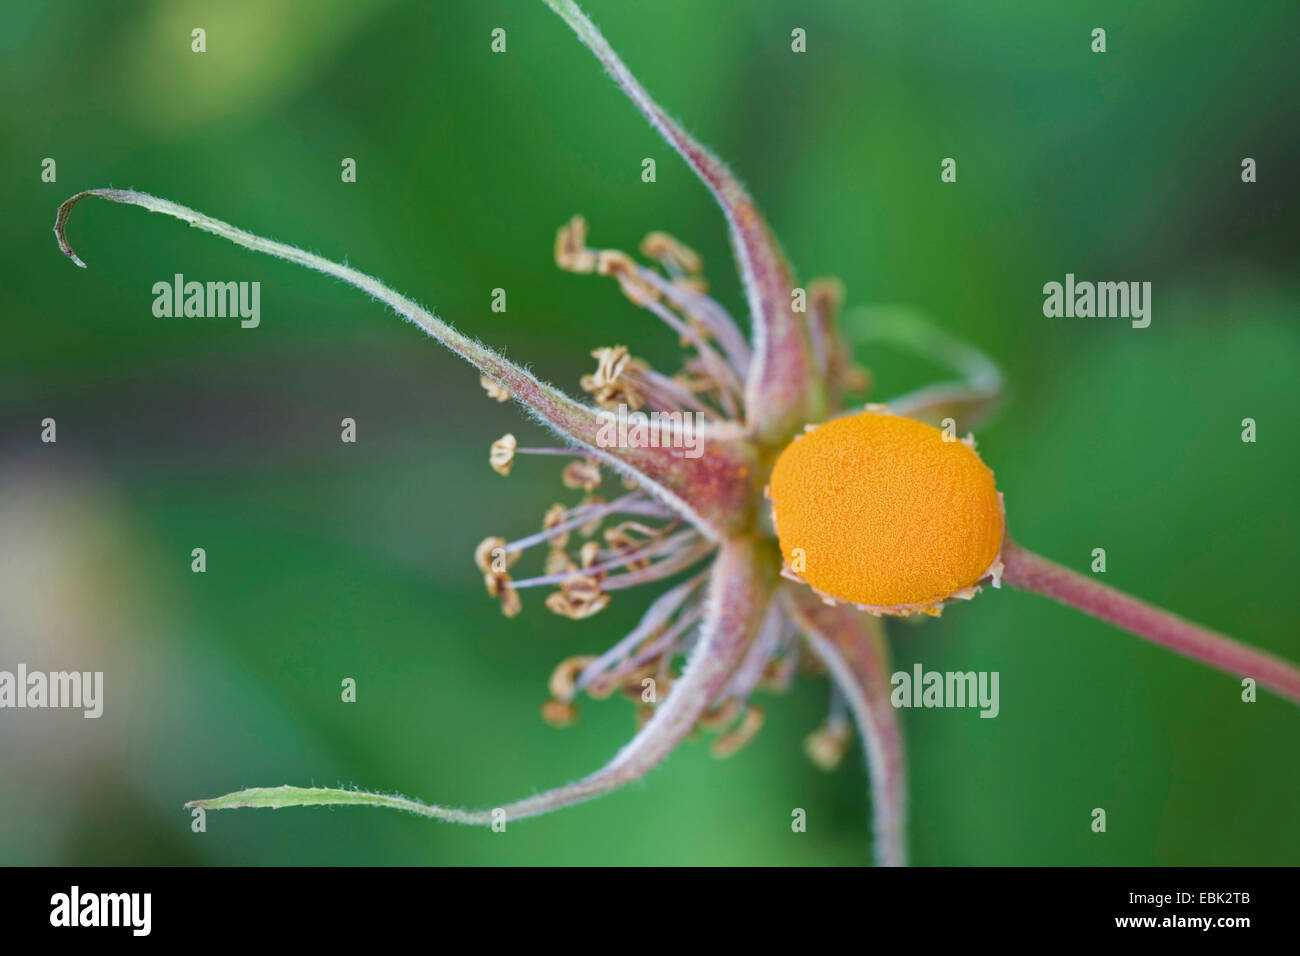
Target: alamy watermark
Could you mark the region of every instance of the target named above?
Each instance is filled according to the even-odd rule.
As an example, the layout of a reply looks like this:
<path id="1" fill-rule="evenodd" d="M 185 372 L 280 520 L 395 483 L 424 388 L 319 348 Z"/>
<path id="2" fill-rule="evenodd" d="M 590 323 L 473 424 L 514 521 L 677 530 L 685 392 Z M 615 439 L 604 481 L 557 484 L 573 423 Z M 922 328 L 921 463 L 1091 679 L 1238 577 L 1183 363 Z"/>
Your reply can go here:
<path id="1" fill-rule="evenodd" d="M 896 708 L 980 708 L 980 718 L 995 718 L 999 712 L 999 672 L 951 672 L 925 671 L 920 663 L 915 663 L 911 673 L 904 671 L 895 672 L 891 678 L 891 704 Z"/>
<path id="2" fill-rule="evenodd" d="M 78 885 L 73 885 L 68 893 L 57 893 L 51 896 L 50 926 L 64 928 L 91 927 L 130 927 L 134 936 L 148 936 L 151 931 L 151 892 L 118 893 L 82 893 Z"/>
<path id="3" fill-rule="evenodd" d="M 84 717 L 90 719 L 99 718 L 103 712 L 103 672 L 56 672 L 28 671 L 27 665 L 19 663 L 15 672 L 0 669 L 0 708 L 26 709 L 57 708 L 82 709 Z"/>
<path id="4" fill-rule="evenodd" d="M 641 448 L 680 448 L 684 457 L 692 459 L 701 457 L 703 453 L 703 432 L 705 417 L 701 412 L 653 412 L 629 411 L 625 404 L 619 404 L 617 411 L 603 410 L 598 413 L 599 427 L 595 441 L 598 447 Z"/>
<path id="5" fill-rule="evenodd" d="M 242 328 L 256 328 L 260 322 L 260 281 L 200 282 L 194 281 L 185 282 L 183 274 L 177 273 L 171 282 L 164 280 L 155 283 L 151 289 L 154 295 L 153 314 L 157 317 L 240 317 Z"/>
<path id="6" fill-rule="evenodd" d="M 1046 317 L 1087 318 L 1129 318 L 1133 328 L 1147 328 L 1151 322 L 1151 282 L 1096 282 L 1086 281 L 1076 282 L 1074 274 L 1067 273 L 1064 284 L 1053 281 L 1043 285 L 1044 302 L 1043 313 Z"/>

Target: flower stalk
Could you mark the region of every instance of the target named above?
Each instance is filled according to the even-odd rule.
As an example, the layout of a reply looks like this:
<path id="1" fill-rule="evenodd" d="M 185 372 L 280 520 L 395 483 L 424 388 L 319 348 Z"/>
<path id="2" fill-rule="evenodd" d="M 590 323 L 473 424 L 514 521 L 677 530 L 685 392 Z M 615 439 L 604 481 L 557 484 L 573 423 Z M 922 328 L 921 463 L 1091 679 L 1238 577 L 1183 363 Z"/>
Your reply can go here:
<path id="1" fill-rule="evenodd" d="M 1003 548 L 1003 584 L 1037 593 L 1111 623 L 1151 642 L 1235 676 L 1255 678 L 1258 684 L 1300 704 L 1300 668 L 1282 659 L 1195 624 L 1062 566 L 1025 549 L 1008 539 Z"/>

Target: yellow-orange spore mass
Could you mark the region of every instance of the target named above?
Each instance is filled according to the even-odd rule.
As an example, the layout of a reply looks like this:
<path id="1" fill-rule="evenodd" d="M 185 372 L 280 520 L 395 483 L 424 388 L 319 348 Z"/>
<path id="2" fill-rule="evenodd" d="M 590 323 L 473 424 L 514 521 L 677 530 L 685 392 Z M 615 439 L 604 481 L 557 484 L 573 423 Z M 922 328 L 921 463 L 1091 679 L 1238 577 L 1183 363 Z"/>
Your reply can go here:
<path id="1" fill-rule="evenodd" d="M 1003 535 L 1003 517 L 993 475 L 972 448 L 960 441 L 946 441 L 942 431 L 911 419 L 871 411 L 832 420 L 794 440 L 778 457 L 769 485 L 780 547 L 787 564 L 816 589 L 833 597 L 880 609 L 924 609 L 976 583 L 999 557 Z"/>

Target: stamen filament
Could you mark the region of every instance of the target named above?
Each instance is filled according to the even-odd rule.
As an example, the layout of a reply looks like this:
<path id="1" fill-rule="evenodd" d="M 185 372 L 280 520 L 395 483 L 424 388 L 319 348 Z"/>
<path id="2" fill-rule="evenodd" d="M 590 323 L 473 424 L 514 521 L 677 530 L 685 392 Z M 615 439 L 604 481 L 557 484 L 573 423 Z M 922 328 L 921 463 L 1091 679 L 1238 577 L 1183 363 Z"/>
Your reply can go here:
<path id="1" fill-rule="evenodd" d="M 683 611 L 671 627 L 645 647 L 623 660 L 606 672 L 594 675 L 593 682 L 617 684 L 620 679 L 659 658 L 661 654 L 669 653 L 675 648 L 678 640 L 683 633 L 702 619 L 704 610 L 704 603 L 698 603 Z"/>
<path id="2" fill-rule="evenodd" d="M 570 510 L 570 518 L 550 528 L 507 544 L 505 550 L 507 554 L 522 551 L 579 527 L 597 518 L 613 513 L 643 514 L 650 516 L 670 517 L 671 513 L 645 498 L 639 491 L 605 504 L 582 505 Z"/>
<path id="3" fill-rule="evenodd" d="M 587 453 L 579 449 L 555 447 L 544 447 L 540 448 L 515 448 L 515 454 L 552 455 L 563 456 L 581 459 L 588 457 Z"/>
<path id="4" fill-rule="evenodd" d="M 743 386 L 734 369 L 708 344 L 694 327 L 683 321 L 672 311 L 656 300 L 650 299 L 642 304 L 650 312 L 663 320 L 667 325 L 692 344 L 705 363 L 718 387 L 719 396 L 729 417 L 735 418 L 737 413 L 735 397 L 743 395 Z"/>
<path id="5" fill-rule="evenodd" d="M 779 602 L 775 599 L 770 603 L 758 632 L 728 685 L 726 693 L 744 704 L 761 679 L 765 666 L 775 653 L 784 627 L 787 622 Z"/>
<path id="6" fill-rule="evenodd" d="M 635 628 L 608 650 L 585 667 L 575 682 L 576 689 L 582 690 L 599 674 L 627 655 L 650 634 L 665 623 L 699 587 L 708 577 L 707 570 L 659 595 L 648 608 Z"/>
<path id="7" fill-rule="evenodd" d="M 739 327 L 729 313 L 715 300 L 683 288 L 679 285 L 664 278 L 650 269 L 638 267 L 638 276 L 663 295 L 679 311 L 699 321 L 713 333 L 736 371 L 743 375 L 748 367 L 752 355 Z"/>
<path id="8" fill-rule="evenodd" d="M 715 543 L 702 539 L 697 545 L 680 551 L 643 569 L 624 573 L 608 579 L 602 582 L 602 589 L 608 591 L 635 586 L 668 577 L 688 567 L 712 553 L 716 547 Z"/>
<path id="9" fill-rule="evenodd" d="M 669 538 L 650 543 L 645 547 L 614 560 L 582 570 L 582 576 L 592 577 L 662 553 L 674 551 L 691 539 L 699 539 L 699 534 L 692 528 L 683 531 Z M 546 575 L 514 582 L 513 587 L 518 590 L 529 587 L 559 585 L 569 578 L 573 572 L 565 572 L 558 574 Z M 625 587 L 631 585 L 613 583 L 632 576 L 633 572 L 602 583 L 602 589 L 609 590 L 615 587 Z M 705 551 L 713 549 L 711 543 L 701 541 L 700 544 L 705 546 Z"/>
<path id="10" fill-rule="evenodd" d="M 659 403 L 671 411 L 687 409 L 701 412 L 713 420 L 721 420 L 719 413 L 702 402 L 689 390 L 673 379 L 651 369 L 643 373 L 645 379 L 639 383 L 647 397 L 657 396 L 665 400 Z"/>

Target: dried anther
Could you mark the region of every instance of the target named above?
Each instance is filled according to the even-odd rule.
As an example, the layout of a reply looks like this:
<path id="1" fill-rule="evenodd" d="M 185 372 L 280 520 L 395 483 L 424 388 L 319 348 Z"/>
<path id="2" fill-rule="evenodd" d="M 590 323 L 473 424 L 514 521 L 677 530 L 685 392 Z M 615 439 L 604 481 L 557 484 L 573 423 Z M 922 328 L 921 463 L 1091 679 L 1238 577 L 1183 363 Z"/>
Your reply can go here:
<path id="1" fill-rule="evenodd" d="M 590 273 L 596 269 L 596 253 L 586 247 L 587 224 L 581 216 L 575 215 L 557 231 L 555 246 L 555 260 L 558 267 L 566 271 L 577 273 Z"/>
<path id="2" fill-rule="evenodd" d="M 682 274 L 693 276 L 700 272 L 702 263 L 699 255 L 694 251 L 668 233 L 656 231 L 646 235 L 640 246 L 641 253 L 648 258 L 660 262 L 668 271 L 676 276 Z"/>
<path id="3" fill-rule="evenodd" d="M 568 463 L 562 471 L 562 481 L 565 486 L 572 489 L 580 489 L 589 493 L 601 485 L 602 478 L 601 471 L 598 463 L 592 457 Z"/>
<path id="4" fill-rule="evenodd" d="M 543 517 L 543 530 L 549 532 L 558 527 L 570 516 L 568 510 L 564 505 L 556 503 L 549 508 Z M 567 545 L 569 538 L 569 530 L 563 530 L 547 537 L 552 549 L 562 549 Z"/>
<path id="5" fill-rule="evenodd" d="M 660 299 L 660 292 L 651 282 L 641 275 L 634 260 L 625 253 L 617 250 L 602 250 L 597 254 L 596 273 L 602 276 L 613 276 L 618 280 L 620 287 L 629 300 L 639 306 L 645 306 Z"/>
<path id="6" fill-rule="evenodd" d="M 494 471 L 503 476 L 508 476 L 512 470 L 517 444 L 515 437 L 511 434 L 507 433 L 491 445 L 489 462 Z"/>
<path id="7" fill-rule="evenodd" d="M 578 570 L 577 565 L 562 548 L 551 548 L 548 552 L 544 564 L 545 575 L 552 576 L 566 574 Z"/>
<path id="8" fill-rule="evenodd" d="M 577 706 L 571 702 L 549 699 L 541 707 L 541 715 L 544 721 L 554 727 L 561 728 L 570 726 L 577 720 L 578 712 Z"/>
<path id="9" fill-rule="evenodd" d="M 606 514 L 597 507 L 594 511 L 594 516 L 589 520 L 583 523 L 578 529 L 580 535 L 584 537 L 590 537 L 598 531 Z M 587 506 L 592 506 L 605 504 L 605 499 L 595 495 L 588 495 L 582 505 Z"/>
<path id="10" fill-rule="evenodd" d="M 714 740 L 709 752 L 716 758 L 725 758 L 733 755 L 754 739 L 763 724 L 765 716 L 763 709 L 751 704 L 745 711 L 739 723 L 734 729 Z"/>
<path id="11" fill-rule="evenodd" d="M 716 706 L 704 712 L 696 722 L 696 726 L 703 730 L 710 731 L 717 731 L 732 724 L 740 710 L 740 704 L 733 698 L 728 698 Z"/>
<path id="12" fill-rule="evenodd" d="M 592 395 L 595 402 L 604 409 L 615 410 L 622 404 L 633 410 L 639 409 L 646 403 L 636 379 L 637 373 L 645 371 L 648 367 L 642 362 L 630 356 L 628 349 L 623 346 L 597 348 L 590 354 L 597 359 L 597 369 L 595 373 L 583 376 L 579 382 L 582 389 Z"/>
<path id="13" fill-rule="evenodd" d="M 798 654 L 785 654 L 784 656 L 771 660 L 765 665 L 758 685 L 759 689 L 772 693 L 784 693 L 789 689 L 796 675 L 798 668 Z"/>
<path id="14" fill-rule="evenodd" d="M 508 573 L 502 572 L 488 571 L 484 576 L 485 586 L 489 595 L 499 599 L 503 615 L 511 619 L 518 615 L 522 609 L 521 601 Z"/>
<path id="15" fill-rule="evenodd" d="M 502 403 L 510 400 L 513 396 L 509 389 L 493 378 L 486 376 L 480 376 L 480 384 L 485 391 L 488 397 Z"/>
<path id="16" fill-rule="evenodd" d="M 475 553 L 475 562 L 484 575 L 485 587 L 489 596 L 499 599 L 503 614 L 507 617 L 514 617 L 520 613 L 522 606 L 520 599 L 506 570 L 518 559 L 518 552 L 509 551 L 505 539 L 498 537 L 487 537 L 477 547 Z"/>
<path id="17" fill-rule="evenodd" d="M 804 751 L 811 762 L 821 770 L 829 772 L 837 768 L 843 760 L 853 736 L 847 721 L 831 722 L 808 735 L 804 742 Z"/>
<path id="18" fill-rule="evenodd" d="M 609 547 L 615 554 L 628 559 L 630 569 L 637 570 L 649 567 L 653 555 L 659 550 L 655 540 L 663 540 L 664 536 L 676 530 L 680 523 L 675 520 L 661 527 L 650 527 L 638 521 L 624 521 L 612 528 L 606 530 L 604 536 Z"/>
<path id="19" fill-rule="evenodd" d="M 548 688 L 553 698 L 562 701 L 571 701 L 577 693 L 576 682 L 578 677 L 596 658 L 592 656 L 575 656 L 564 659 L 553 671 L 548 682 Z"/>
<path id="20" fill-rule="evenodd" d="M 475 563 L 483 573 L 504 573 L 518 558 L 518 552 L 511 553 L 507 549 L 507 543 L 504 538 L 496 537 L 489 537 L 482 540 L 476 548 L 475 553 Z"/>
<path id="21" fill-rule="evenodd" d="M 574 573 L 561 584 L 561 589 L 548 595 L 545 601 L 546 607 L 554 613 L 576 620 L 584 619 L 601 611 L 609 604 L 610 596 L 601 589 L 600 582 L 594 578 Z"/>
<path id="22" fill-rule="evenodd" d="M 507 575 L 500 585 L 500 602 L 503 615 L 508 618 L 514 618 L 522 611 L 521 601 L 516 590 L 512 586 Z"/>

